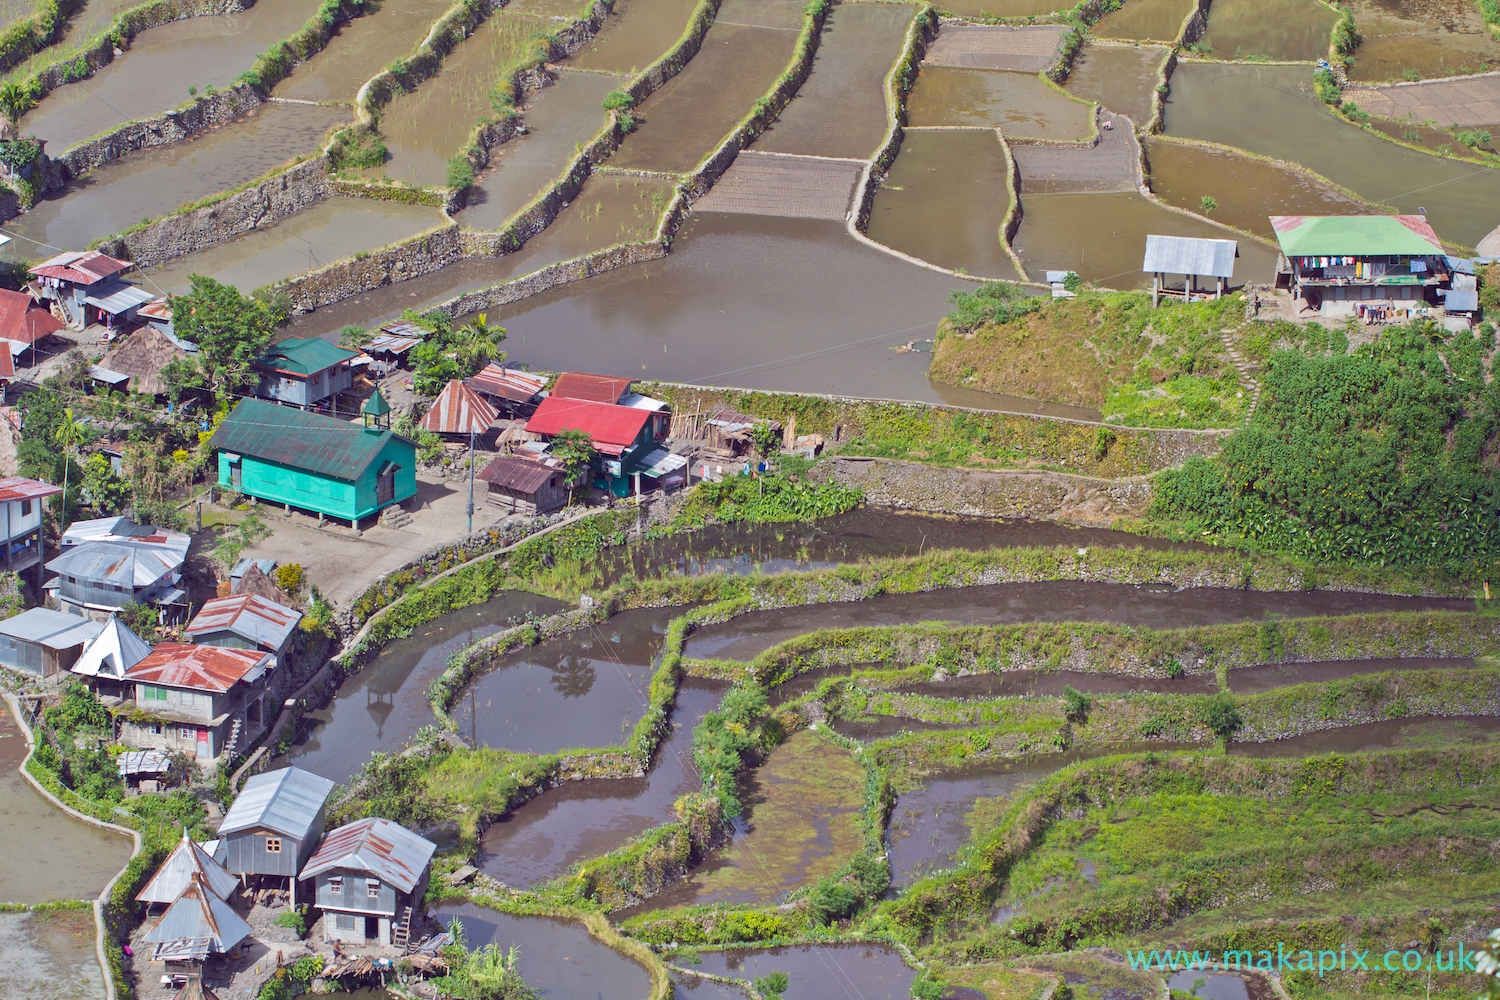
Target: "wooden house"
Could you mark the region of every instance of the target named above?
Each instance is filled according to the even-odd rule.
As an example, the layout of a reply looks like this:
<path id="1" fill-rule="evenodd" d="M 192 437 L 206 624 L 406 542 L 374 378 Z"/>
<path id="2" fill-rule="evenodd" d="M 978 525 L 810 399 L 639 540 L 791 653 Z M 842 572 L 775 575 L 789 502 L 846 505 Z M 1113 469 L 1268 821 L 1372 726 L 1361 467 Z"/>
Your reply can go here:
<path id="1" fill-rule="evenodd" d="M 188 753 L 205 762 L 215 762 L 225 754 L 238 752 L 266 730 L 278 706 L 268 696 L 270 676 L 276 662 L 270 654 L 260 651 L 164 642 L 157 645 L 149 655 L 126 670 L 124 679 L 130 687 L 130 701 L 135 711 L 121 721 L 120 741 L 128 746 Z"/>
<path id="2" fill-rule="evenodd" d="M 350 389 L 353 383 L 352 361 L 359 353 L 335 346 L 319 337 L 289 339 L 276 344 L 264 355 L 253 362 L 252 367 L 262 376 L 255 392 L 258 397 L 308 410 L 325 401 L 334 399 L 338 393 Z"/>
<path id="3" fill-rule="evenodd" d="M 467 386 L 485 397 L 499 413 L 508 417 L 529 417 L 540 402 L 547 384 L 545 377 L 516 369 L 506 368 L 493 362 L 466 381 Z"/>
<path id="4" fill-rule="evenodd" d="M 303 870 L 300 879 L 313 882 L 313 904 L 324 913 L 323 938 L 362 945 L 372 940 L 402 948 L 407 945 L 413 909 L 420 905 L 426 889 L 435 844 L 389 820 L 378 818 L 360 819 L 328 833 Z"/>
<path id="5" fill-rule="evenodd" d="M 228 899 L 240 883 L 238 879 L 224 868 L 202 847 L 191 839 L 185 828 L 182 839 L 162 863 L 152 877 L 136 895 L 136 900 L 151 908 L 168 906 L 179 898 L 196 876 L 208 890 L 221 899 Z"/>
<path id="6" fill-rule="evenodd" d="M 516 455 L 497 457 L 476 475 L 487 485 L 487 502 L 509 513 L 529 515 L 552 513 L 566 505 L 569 493 L 561 463 L 541 457 L 535 460 Z"/>
<path id="7" fill-rule="evenodd" d="M 267 501 L 344 520 L 357 527 L 360 520 L 416 494 L 416 444 L 385 427 L 360 425 L 257 400 L 243 399 L 217 429 L 211 442 L 218 450 L 219 486 Z"/>
<path id="8" fill-rule="evenodd" d="M 69 252 L 58 255 L 29 270 L 34 279 L 28 288 L 36 298 L 56 303 L 61 319 L 70 330 L 81 331 L 93 323 L 113 324 L 117 318 L 132 319 L 140 307 L 157 297 L 125 282 L 118 276 L 133 266 L 130 262 L 114 259 L 99 251 Z"/>
<path id="9" fill-rule="evenodd" d="M 111 614 L 100 633 L 86 646 L 78 659 L 71 667 L 71 672 L 82 678 L 99 696 L 120 701 L 131 700 L 130 684 L 124 679 L 128 670 L 151 654 L 153 648 L 119 620 L 117 615 Z"/>
<path id="10" fill-rule="evenodd" d="M 35 608 L 0 622 L 0 666 L 44 679 L 56 678 L 67 674 L 78 660 L 87 646 L 104 629 L 102 623 L 43 608 Z"/>
<path id="11" fill-rule="evenodd" d="M 0 377 L 13 378 L 17 357 L 28 348 L 63 329 L 64 324 L 45 307 L 37 304 L 31 294 L 0 289 L 0 338 L 6 342 L 0 346 Z"/>
<path id="12" fill-rule="evenodd" d="M 159 607 L 165 620 L 180 621 L 187 613 L 187 597 L 182 585 L 182 572 L 192 537 L 156 526 L 140 525 L 124 516 L 75 521 L 60 539 L 61 554 L 45 565 L 57 575 L 45 584 L 49 599 L 62 611 L 103 620 L 127 604 L 147 604 Z"/>
<path id="13" fill-rule="evenodd" d="M 214 856 L 228 871 L 245 879 L 253 875 L 287 880 L 295 907 L 297 877 L 314 851 L 324 827 L 326 799 L 336 783 L 295 766 L 250 776 L 217 830 L 219 841 Z"/>
<path id="14" fill-rule="evenodd" d="M 1441 242 L 1423 215 L 1321 217 L 1301 216 L 1270 217 L 1280 248 L 1277 283 L 1289 289 L 1294 299 L 1303 301 L 1302 311 L 1312 311 L 1327 319 L 1354 318 L 1368 322 L 1402 322 L 1438 307 L 1441 296 L 1451 287 L 1451 269 Z"/>
<path id="15" fill-rule="evenodd" d="M 255 650 L 270 653 L 276 660 L 276 666 L 286 666 L 285 659 L 296 637 L 297 627 L 303 616 L 301 612 L 255 595 L 242 594 L 208 601 L 184 629 L 184 634 L 197 644 Z"/>
<path id="16" fill-rule="evenodd" d="M 253 933 L 252 929 L 227 901 L 213 892 L 198 873 L 190 875 L 189 883 L 142 938 L 145 942 L 155 946 L 151 955 L 153 961 L 200 964 L 213 955 L 228 953 Z"/>

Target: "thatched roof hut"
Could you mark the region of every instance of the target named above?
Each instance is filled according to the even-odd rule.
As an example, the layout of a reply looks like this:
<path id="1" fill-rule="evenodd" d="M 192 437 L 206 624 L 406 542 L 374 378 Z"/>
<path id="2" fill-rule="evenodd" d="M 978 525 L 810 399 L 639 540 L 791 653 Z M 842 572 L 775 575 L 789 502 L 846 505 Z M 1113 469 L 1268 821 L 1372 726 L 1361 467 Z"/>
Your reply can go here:
<path id="1" fill-rule="evenodd" d="M 176 342 L 154 326 L 148 324 L 136 330 L 101 358 L 97 367 L 129 377 L 128 385 L 131 391 L 152 395 L 167 394 L 168 388 L 161 376 L 161 370 L 168 362 L 189 357 L 188 352 Z"/>
<path id="2" fill-rule="evenodd" d="M 294 608 L 298 606 L 295 600 L 278 587 L 257 565 L 252 564 L 242 576 L 233 591 L 234 596 L 247 595 L 254 595 L 289 608 Z"/>

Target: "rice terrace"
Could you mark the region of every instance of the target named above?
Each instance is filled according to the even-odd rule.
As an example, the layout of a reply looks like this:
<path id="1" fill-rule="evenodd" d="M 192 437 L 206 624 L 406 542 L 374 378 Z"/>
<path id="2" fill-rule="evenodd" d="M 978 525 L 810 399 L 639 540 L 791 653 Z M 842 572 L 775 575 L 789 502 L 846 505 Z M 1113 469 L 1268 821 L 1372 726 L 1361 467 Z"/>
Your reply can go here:
<path id="1" fill-rule="evenodd" d="M 0 0 L 0 834 L 0 1000 L 1268 1000 L 1500 1000 L 1500 1 L 1488 0 L 609 0 Z"/>

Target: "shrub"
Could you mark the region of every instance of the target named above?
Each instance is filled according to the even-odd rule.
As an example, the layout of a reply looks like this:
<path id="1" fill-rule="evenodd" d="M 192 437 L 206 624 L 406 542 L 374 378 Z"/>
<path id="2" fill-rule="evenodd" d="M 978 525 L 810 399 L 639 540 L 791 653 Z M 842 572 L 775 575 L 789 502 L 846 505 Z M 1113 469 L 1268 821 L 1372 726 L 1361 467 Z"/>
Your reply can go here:
<path id="1" fill-rule="evenodd" d="M 466 156 L 459 154 L 450 159 L 447 166 L 446 186 L 454 190 L 462 190 L 471 187 L 475 180 L 475 171 L 473 165 Z"/>
<path id="2" fill-rule="evenodd" d="M 304 915 L 301 909 L 296 909 L 281 913 L 273 921 L 276 926 L 288 928 L 294 930 L 300 938 L 307 934 L 307 927 Z"/>
<path id="3" fill-rule="evenodd" d="M 1200 719 L 1218 738 L 1227 738 L 1243 725 L 1243 718 L 1232 697 L 1226 694 L 1219 694 L 1205 700 L 1201 708 Z"/>
<path id="4" fill-rule="evenodd" d="M 1071 721 L 1085 721 L 1093 700 L 1090 696 L 1070 686 L 1064 686 L 1062 697 L 1066 717 Z"/>
<path id="5" fill-rule="evenodd" d="M 1476 148 L 1489 144 L 1492 137 L 1490 131 L 1483 129 L 1464 129 L 1456 133 L 1456 137 L 1460 143 L 1470 148 Z"/>
<path id="6" fill-rule="evenodd" d="M 615 89 L 608 93 L 602 102 L 604 109 L 613 111 L 630 109 L 634 106 L 635 100 L 629 93 L 620 89 Z"/>
<path id="7" fill-rule="evenodd" d="M 302 589 L 306 581 L 304 568 L 298 563 L 289 563 L 278 566 L 275 570 L 274 575 L 276 585 L 289 595 L 296 596 Z"/>
<path id="8" fill-rule="evenodd" d="M 945 318 L 955 331 L 967 332 L 981 325 L 1004 323 L 1040 308 L 1041 299 L 1027 294 L 1019 285 L 1011 282 L 988 282 L 971 292 L 955 290 L 950 297 L 950 303 L 956 307 Z"/>
<path id="9" fill-rule="evenodd" d="M 388 149 L 379 135 L 371 128 L 363 126 L 352 126 L 336 134 L 329 148 L 330 163 L 334 170 L 356 169 L 376 167 L 384 163 L 388 154 Z"/>

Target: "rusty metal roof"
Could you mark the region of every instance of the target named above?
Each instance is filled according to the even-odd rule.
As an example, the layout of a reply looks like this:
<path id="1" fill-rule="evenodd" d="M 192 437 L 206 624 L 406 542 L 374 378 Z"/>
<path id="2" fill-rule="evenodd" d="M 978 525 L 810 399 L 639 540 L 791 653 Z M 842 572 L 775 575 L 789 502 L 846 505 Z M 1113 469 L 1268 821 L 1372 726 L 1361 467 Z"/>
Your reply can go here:
<path id="1" fill-rule="evenodd" d="M 205 887 L 222 899 L 227 899 L 239 883 L 237 877 L 226 870 L 189 837 L 185 829 L 182 839 L 135 898 L 140 902 L 169 904 L 177 899 L 189 886 L 195 876 L 201 879 Z"/>
<path id="2" fill-rule="evenodd" d="M 227 952 L 252 933 L 251 926 L 222 899 L 205 887 L 200 877 L 194 874 L 187 886 L 143 939 L 149 943 L 163 943 L 192 938 L 209 938 L 213 952 Z"/>
<path id="3" fill-rule="evenodd" d="M 59 574 L 93 582 L 124 586 L 134 589 L 149 586 L 180 569 L 184 561 L 183 553 L 166 547 L 152 548 L 119 540 L 85 542 L 66 549 L 57 557 L 46 564 L 47 568 Z"/>
<path id="4" fill-rule="evenodd" d="M 448 434 L 482 434 L 492 425 L 497 415 L 496 410 L 476 392 L 464 385 L 461 381 L 455 379 L 449 381 L 422 419 L 420 425 L 422 429 L 433 433 Z"/>
<path id="5" fill-rule="evenodd" d="M 29 273 L 40 276 L 53 278 L 79 285 L 88 286 L 104 280 L 133 266 L 130 262 L 114 259 L 98 251 L 64 252 L 31 269 Z"/>
<path id="6" fill-rule="evenodd" d="M 184 630 L 185 634 L 194 638 L 207 633 L 227 631 L 253 642 L 268 650 L 278 650 L 296 628 L 302 617 L 302 613 L 253 594 L 213 599 L 206 603 Z"/>
<path id="7" fill-rule="evenodd" d="M 61 494 L 61 488 L 42 482 L 18 476 L 12 476 L 0 479 L 0 502 L 44 498 Z"/>
<path id="8" fill-rule="evenodd" d="M 246 829 L 265 828 L 286 836 L 302 840 L 308 836 L 328 795 L 336 785 L 333 781 L 297 767 L 289 767 L 255 775 L 248 779 L 218 828 L 217 835 L 221 838 Z"/>
<path id="9" fill-rule="evenodd" d="M 299 876 L 308 879 L 335 869 L 367 873 L 395 886 L 402 892 L 411 892 L 420 880 L 436 848 L 435 844 L 392 821 L 380 818 L 367 818 L 353 822 L 328 833 Z"/>
<path id="10" fill-rule="evenodd" d="M 51 314 L 49 310 L 36 305 L 29 294 L 0 289 L 0 338 L 23 344 L 31 344 L 63 328 L 63 323 Z"/>
<path id="11" fill-rule="evenodd" d="M 507 399 L 514 402 L 525 403 L 535 398 L 547 385 L 544 377 L 515 369 L 505 368 L 495 363 L 491 363 L 468 380 L 467 384 L 478 392 Z"/>
<path id="12" fill-rule="evenodd" d="M 488 483 L 524 494 L 533 494 L 544 485 L 552 476 L 561 473 L 562 469 L 519 457 L 498 457 L 490 462 L 477 476 Z"/>
<path id="13" fill-rule="evenodd" d="M 578 372 L 566 372 L 559 375 L 551 391 L 552 395 L 600 403 L 615 404 L 628 392 L 633 380 L 626 378 Z"/>
<path id="14" fill-rule="evenodd" d="M 127 670 L 124 678 L 130 682 L 154 684 L 222 693 L 241 680 L 252 680 L 270 666 L 273 658 L 264 651 L 224 647 L 163 642 L 157 645 L 150 655 Z"/>

